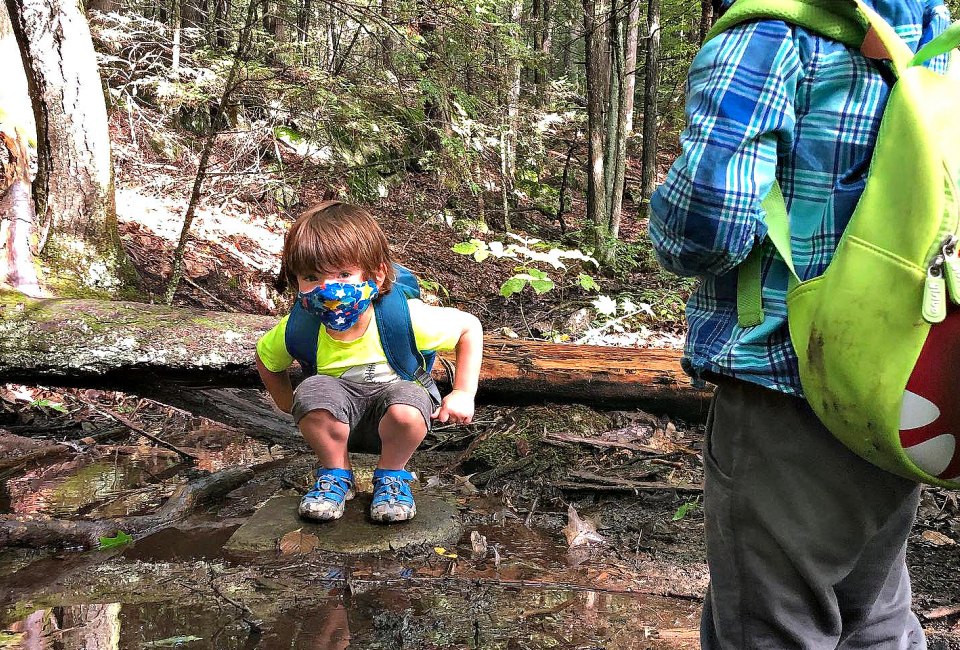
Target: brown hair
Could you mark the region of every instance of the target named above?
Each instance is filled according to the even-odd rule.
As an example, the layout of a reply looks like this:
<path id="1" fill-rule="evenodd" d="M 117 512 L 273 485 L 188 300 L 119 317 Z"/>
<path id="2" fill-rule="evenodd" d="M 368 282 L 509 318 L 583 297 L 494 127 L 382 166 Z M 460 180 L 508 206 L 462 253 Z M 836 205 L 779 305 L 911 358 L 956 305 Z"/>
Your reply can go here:
<path id="1" fill-rule="evenodd" d="M 367 279 L 374 279 L 381 268 L 386 268 L 386 276 L 380 288 L 380 295 L 388 294 L 395 278 L 389 244 L 382 230 L 370 213 L 358 206 L 337 201 L 324 201 L 307 208 L 296 220 L 288 232 L 285 239 L 277 288 L 282 291 L 288 286 L 297 287 L 297 277 L 317 272 L 332 273 L 342 268 L 356 265 L 361 268 Z"/>

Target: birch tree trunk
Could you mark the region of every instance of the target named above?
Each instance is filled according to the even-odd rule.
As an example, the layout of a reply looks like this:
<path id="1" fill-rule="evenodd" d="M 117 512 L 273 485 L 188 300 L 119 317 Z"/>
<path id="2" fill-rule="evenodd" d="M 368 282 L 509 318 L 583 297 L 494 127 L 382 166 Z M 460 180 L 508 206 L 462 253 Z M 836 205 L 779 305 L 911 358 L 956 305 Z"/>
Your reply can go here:
<path id="1" fill-rule="evenodd" d="M 27 75 L 37 134 L 38 168 L 33 190 L 38 218 L 41 259 L 46 266 L 47 286 L 63 296 L 93 290 L 114 296 L 134 274 L 121 245 L 116 220 L 112 164 L 103 86 L 99 75 L 88 25 L 77 3 L 49 0 L 5 0 Z"/>
<path id="2" fill-rule="evenodd" d="M 643 149 L 641 179 L 642 185 L 641 190 L 643 205 L 642 214 L 646 215 L 649 208 L 649 201 L 654 189 L 656 180 L 657 140 L 657 98 L 659 82 L 659 52 L 660 30 L 659 0 L 648 0 L 647 17 L 647 38 L 643 137 Z"/>
<path id="3" fill-rule="evenodd" d="M 35 129 L 27 82 L 18 46 L 14 37 L 6 6 L 0 3 L 0 63 L 5 71 L 4 82 L 0 87 L 0 188 L 0 285 L 10 286 L 30 296 L 41 296 L 45 293 L 39 281 L 35 268 L 35 253 L 36 217 L 33 200 L 28 141 L 35 133 Z"/>

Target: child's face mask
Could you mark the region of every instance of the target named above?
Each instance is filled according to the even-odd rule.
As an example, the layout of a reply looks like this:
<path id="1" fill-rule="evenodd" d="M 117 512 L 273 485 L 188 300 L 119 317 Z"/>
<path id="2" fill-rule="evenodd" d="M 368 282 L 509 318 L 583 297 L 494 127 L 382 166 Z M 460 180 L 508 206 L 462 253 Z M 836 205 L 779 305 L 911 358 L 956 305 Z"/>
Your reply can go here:
<path id="1" fill-rule="evenodd" d="M 320 285 L 308 292 L 298 292 L 298 300 L 306 311 L 320 318 L 323 325 L 336 331 L 344 331 L 352 327 L 378 294 L 378 288 L 373 281 L 368 280 L 357 284 L 352 283 L 330 282 Z"/>

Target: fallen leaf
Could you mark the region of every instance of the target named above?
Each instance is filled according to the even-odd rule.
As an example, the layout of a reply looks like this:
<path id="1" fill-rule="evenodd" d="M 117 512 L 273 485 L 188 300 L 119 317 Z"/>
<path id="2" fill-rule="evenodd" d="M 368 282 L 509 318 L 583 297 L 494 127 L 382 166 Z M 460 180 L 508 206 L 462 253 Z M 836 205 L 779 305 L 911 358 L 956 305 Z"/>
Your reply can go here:
<path id="1" fill-rule="evenodd" d="M 937 531 L 929 530 L 924 530 L 920 537 L 925 541 L 935 546 L 942 546 L 955 545 L 956 541 L 949 537 Z"/>
<path id="2" fill-rule="evenodd" d="M 442 547 L 436 546 L 438 547 L 434 547 L 434 551 L 439 555 L 446 558 L 453 559 L 457 559 L 458 555 Z"/>
<path id="3" fill-rule="evenodd" d="M 129 535 L 122 531 L 119 531 L 115 537 L 99 537 L 99 549 L 105 549 L 112 548 L 124 545 L 133 541 L 133 538 Z"/>
<path id="4" fill-rule="evenodd" d="M 566 525 L 563 529 L 569 548 L 576 548 L 581 546 L 585 546 L 605 543 L 605 539 L 597 532 L 596 526 L 593 521 L 588 518 L 581 518 L 571 503 L 568 506 L 568 521 Z"/>
<path id="5" fill-rule="evenodd" d="M 488 547 L 486 537 L 480 534 L 477 530 L 473 530 L 470 537 L 473 554 L 480 557 L 485 557 L 487 553 Z"/>
<path id="6" fill-rule="evenodd" d="M 434 488 L 440 486 L 441 482 L 439 475 L 429 476 L 427 480 L 426 488 Z"/>
<path id="7" fill-rule="evenodd" d="M 480 491 L 471 483 L 470 478 L 474 475 L 472 474 L 465 476 L 454 475 L 456 489 L 460 494 L 469 495 L 477 494 Z"/>
<path id="8" fill-rule="evenodd" d="M 279 540 L 279 548 L 282 555 L 300 554 L 307 553 L 314 551 L 319 544 L 319 540 L 315 535 L 308 533 L 303 533 L 302 528 L 287 533 Z"/>

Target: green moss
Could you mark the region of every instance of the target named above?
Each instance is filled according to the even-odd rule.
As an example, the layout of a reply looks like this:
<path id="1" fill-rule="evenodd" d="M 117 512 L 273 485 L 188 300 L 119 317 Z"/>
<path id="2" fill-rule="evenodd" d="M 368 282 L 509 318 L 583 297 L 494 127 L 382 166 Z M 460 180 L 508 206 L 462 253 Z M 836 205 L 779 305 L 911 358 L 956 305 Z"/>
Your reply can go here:
<path id="1" fill-rule="evenodd" d="M 104 289 L 87 286 L 80 284 L 73 278 L 61 276 L 54 276 L 48 274 L 44 281 L 47 288 L 51 293 L 59 297 L 66 298 L 106 300 L 110 300 L 115 296 L 109 291 Z"/>
<path id="2" fill-rule="evenodd" d="M 224 332 L 236 330 L 236 324 L 202 316 L 195 316 L 190 320 L 195 324 L 219 330 Z"/>
<path id="3" fill-rule="evenodd" d="M 543 443 L 544 435 L 551 433 L 584 436 L 610 429 L 612 424 L 608 416 L 583 405 L 556 405 L 549 407 L 534 407 L 522 409 L 516 419 L 501 431 L 494 433 L 481 443 L 470 458 L 488 468 L 494 468 L 526 458 L 531 461 L 523 467 L 523 474 L 533 476 L 560 467 L 569 467 L 577 462 L 580 452 L 575 446 L 560 447 Z"/>

